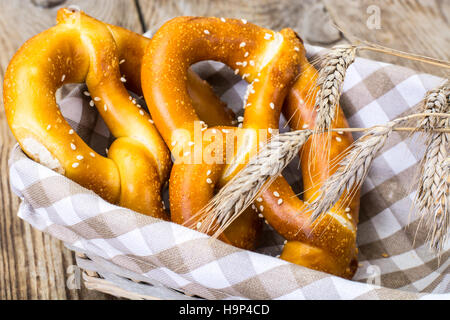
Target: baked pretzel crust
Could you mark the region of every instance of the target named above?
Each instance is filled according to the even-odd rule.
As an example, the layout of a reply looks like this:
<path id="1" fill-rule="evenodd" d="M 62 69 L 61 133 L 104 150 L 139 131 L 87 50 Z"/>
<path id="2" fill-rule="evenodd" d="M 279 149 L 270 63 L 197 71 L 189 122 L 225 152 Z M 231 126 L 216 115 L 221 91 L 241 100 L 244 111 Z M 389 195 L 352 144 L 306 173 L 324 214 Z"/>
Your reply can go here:
<path id="1" fill-rule="evenodd" d="M 9 126 L 25 153 L 31 158 L 46 165 L 98 194 L 106 200 L 149 215 L 168 220 L 168 215 L 163 206 L 160 191 L 170 172 L 171 164 L 169 151 L 152 122 L 150 115 L 142 109 L 129 94 L 127 89 L 139 95 L 142 93 L 140 73 L 142 58 L 150 40 L 131 31 L 101 22 L 79 11 L 63 8 L 58 11 L 57 25 L 37 35 L 26 42 L 13 57 L 7 69 L 4 82 L 4 105 Z M 72 129 L 62 115 L 57 105 L 55 95 L 56 90 L 66 83 L 86 83 L 92 100 L 112 133 L 117 139 L 111 144 L 107 157 L 103 157 L 90 148 Z M 227 123 L 231 123 L 232 115 L 213 93 L 211 88 L 189 69 L 189 91 L 194 98 L 196 110 L 201 113 L 208 109 L 205 119 L 213 123 L 221 117 Z"/>

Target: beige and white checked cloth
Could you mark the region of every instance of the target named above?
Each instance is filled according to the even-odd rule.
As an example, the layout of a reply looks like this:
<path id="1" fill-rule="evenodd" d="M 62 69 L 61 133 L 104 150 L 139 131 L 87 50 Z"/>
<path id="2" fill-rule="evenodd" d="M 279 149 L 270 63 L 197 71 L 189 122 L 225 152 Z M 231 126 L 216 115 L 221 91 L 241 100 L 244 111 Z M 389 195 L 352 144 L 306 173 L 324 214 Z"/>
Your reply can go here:
<path id="1" fill-rule="evenodd" d="M 145 216 L 109 203 L 63 176 L 27 158 L 17 145 L 13 150 L 10 159 L 10 178 L 12 190 L 22 199 L 18 215 L 36 228 L 62 240 L 73 248 L 109 262 L 122 269 L 140 275 L 139 279 L 208 299 L 420 299 L 427 298 L 450 299 L 450 264 L 448 243 L 440 260 L 428 250 L 425 230 L 417 230 L 418 220 L 411 212 L 411 201 L 414 197 L 414 177 L 424 150 L 423 141 L 417 137 L 394 133 L 383 150 L 375 159 L 362 189 L 358 240 L 360 267 L 352 281 L 304 268 L 276 258 L 280 251 L 284 240 L 266 225 L 258 249 L 254 252 L 238 249 L 176 224 Z M 348 71 L 343 88 L 342 107 L 352 127 L 369 127 L 412 112 L 427 91 L 442 83 L 442 79 L 389 64 L 358 58 Z M 82 94 L 84 87 L 75 87 L 60 103 L 63 114 L 80 136 L 98 152 L 104 154 L 112 140 L 105 124 Z M 235 110 L 240 109 L 247 83 L 220 63 L 206 61 L 193 66 L 197 72 L 214 86 L 217 94 Z M 296 163 L 284 172 L 290 181 L 298 185 L 298 172 Z M 318 48 L 307 46 L 308 54 L 317 54 Z"/>

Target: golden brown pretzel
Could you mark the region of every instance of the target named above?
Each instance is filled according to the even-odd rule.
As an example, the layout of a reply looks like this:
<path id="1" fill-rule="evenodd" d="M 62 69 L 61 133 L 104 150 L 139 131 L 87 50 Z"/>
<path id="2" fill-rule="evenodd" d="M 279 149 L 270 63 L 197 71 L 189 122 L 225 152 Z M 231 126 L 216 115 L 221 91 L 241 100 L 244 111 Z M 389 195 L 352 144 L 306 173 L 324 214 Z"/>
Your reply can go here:
<path id="1" fill-rule="evenodd" d="M 239 20 L 210 18 L 178 17 L 164 24 L 155 34 L 146 52 L 142 67 L 142 84 L 144 95 L 149 105 L 149 109 L 159 131 L 176 158 L 183 161 L 176 161 L 173 167 L 169 184 L 172 221 L 185 223 L 212 198 L 215 187 L 220 187 L 235 175 L 245 163 L 208 163 L 201 154 L 198 162 L 193 164 L 199 152 L 205 152 L 210 141 L 204 137 L 213 135 L 217 132 L 232 133 L 248 141 L 242 149 L 234 150 L 235 158 L 241 157 L 246 158 L 258 147 L 259 128 L 266 134 L 278 126 L 281 107 L 288 90 L 300 70 L 299 57 L 296 53 L 300 42 L 292 30 L 285 29 L 278 33 Z M 244 117 L 243 129 L 224 127 L 214 127 L 204 130 L 203 139 L 195 139 L 195 124 L 201 120 L 192 106 L 191 100 L 186 89 L 186 74 L 190 65 L 203 60 L 214 60 L 223 62 L 252 83 L 249 89 Z M 253 247 L 256 235 L 256 229 L 259 223 L 255 212 L 248 210 L 225 231 L 221 239 L 240 247 L 247 248 Z M 181 139 L 176 133 L 184 130 L 186 138 Z M 184 153 L 178 154 L 178 145 L 182 145 Z M 220 153 L 218 160 L 224 160 L 224 154 Z M 186 162 L 183 154 L 193 161 Z M 189 225 L 196 228 L 197 221 Z M 201 147 L 195 148 L 198 143 Z"/>
<path id="2" fill-rule="evenodd" d="M 304 145 L 300 154 L 304 193 L 302 202 L 283 178 L 277 178 L 273 184 L 267 189 L 263 193 L 256 203 L 256 207 L 263 209 L 263 214 L 270 225 L 288 240 L 281 255 L 282 259 L 311 268 L 347 278 L 351 278 L 356 270 L 357 264 L 356 231 L 358 219 L 359 203 L 359 195 L 356 189 L 354 195 L 348 199 L 348 194 L 344 194 L 335 206 L 321 218 L 311 224 L 310 219 L 310 212 L 306 207 L 305 202 L 310 202 L 318 196 L 318 190 L 326 179 L 339 167 L 331 164 L 337 164 L 342 157 L 343 153 L 352 143 L 353 139 L 351 133 L 334 132 L 329 133 L 316 134 L 314 144 L 312 138 Z M 314 128 L 315 118 L 314 103 L 318 88 L 314 88 L 317 80 L 317 73 L 314 67 L 309 64 L 304 54 L 304 50 L 302 46 L 302 71 L 300 76 L 289 93 L 283 111 L 286 116 L 290 121 L 291 129 L 300 130 L 307 128 Z M 337 115 L 331 126 L 335 128 L 346 128 L 348 125 L 342 110 L 338 105 Z M 324 148 L 329 148 L 329 157 L 324 156 Z"/>
<path id="3" fill-rule="evenodd" d="M 174 130 L 182 128 L 192 132 L 192 124 L 198 118 L 189 106 L 187 94 L 181 90 L 174 93 L 173 89 L 183 88 L 183 73 L 190 64 L 205 59 L 214 59 L 236 66 L 237 72 L 252 81 L 256 78 L 254 70 L 247 70 L 247 66 L 255 65 L 255 54 L 248 44 L 252 42 L 233 28 L 243 27 L 239 21 L 199 18 L 177 18 L 165 25 L 156 35 L 143 64 L 143 82 L 144 94 L 154 107 L 151 111 L 156 120 L 156 124 L 168 144 L 176 143 L 172 134 Z M 325 214 L 324 218 L 311 225 L 309 219 L 309 213 L 303 201 L 297 198 L 284 178 L 279 177 L 255 203 L 257 209 L 278 232 L 288 240 L 282 254 L 281 258 L 307 267 L 350 278 L 356 269 L 356 226 L 358 217 L 359 199 L 357 193 L 352 199 L 341 199 L 334 208 Z M 184 223 L 205 206 L 212 196 L 215 186 L 219 187 L 226 183 L 242 166 L 231 164 L 223 165 L 189 164 L 175 164 L 172 170 L 170 185 L 171 211 L 176 222 Z M 331 138 L 326 134 L 315 135 L 315 145 L 310 141 L 304 146 L 301 158 L 305 192 L 304 201 L 312 201 L 324 180 L 337 169 L 330 164 L 336 163 L 342 152 L 353 143 L 351 134 L 332 133 Z M 279 44 L 262 50 L 274 57 L 274 52 L 286 52 L 299 57 L 302 69 L 301 75 L 289 92 L 284 111 L 287 118 L 291 120 L 293 130 L 299 130 L 313 126 L 315 115 L 314 111 L 316 70 L 307 62 L 302 44 L 294 45 L 294 52 L 289 52 Z M 270 77 L 251 85 L 256 92 L 264 88 L 266 94 L 258 97 L 250 95 L 245 112 L 244 128 L 278 128 L 279 107 L 284 99 L 284 93 L 281 89 L 274 99 Z M 239 246 L 249 247 L 251 236 L 244 241 L 244 237 L 236 237 L 236 232 L 227 230 L 221 239 L 235 244 L 230 238 L 237 240 Z M 245 212 L 246 222 L 236 220 L 235 225 L 241 225 L 241 235 L 248 234 L 254 224 Z M 344 128 L 348 126 L 342 111 L 338 107 L 338 115 L 332 126 Z M 253 24 L 248 24 L 244 31 L 250 33 L 255 32 Z M 274 32 L 264 30 L 266 38 L 273 39 Z M 329 146 L 329 158 L 319 156 Z M 145 79 L 157 79 L 158 85 L 153 85 Z M 268 111 L 269 100 L 275 112 Z M 295 62 L 289 71 L 295 74 Z M 173 63 L 168 64 L 167 58 Z"/>
<path id="4" fill-rule="evenodd" d="M 140 70 L 143 53 L 150 40 L 133 32 L 95 20 L 81 12 L 63 8 L 58 11 L 57 25 L 39 34 L 26 42 L 13 57 L 6 72 L 4 84 L 4 101 L 7 118 L 12 131 L 24 151 L 33 159 L 44 164 L 92 190 L 107 200 L 143 213 L 166 219 L 167 215 L 163 207 L 160 194 L 161 186 L 167 178 L 171 164 L 168 151 L 150 117 L 128 94 L 127 88 L 140 95 Z M 62 85 L 70 82 L 87 84 L 92 100 L 116 139 L 109 149 L 108 157 L 103 157 L 90 148 L 72 129 L 60 113 L 55 100 L 55 92 Z M 197 110 L 205 110 L 208 105 L 212 123 L 218 117 L 231 119 L 211 90 L 193 72 L 189 72 L 190 91 L 195 97 Z"/>

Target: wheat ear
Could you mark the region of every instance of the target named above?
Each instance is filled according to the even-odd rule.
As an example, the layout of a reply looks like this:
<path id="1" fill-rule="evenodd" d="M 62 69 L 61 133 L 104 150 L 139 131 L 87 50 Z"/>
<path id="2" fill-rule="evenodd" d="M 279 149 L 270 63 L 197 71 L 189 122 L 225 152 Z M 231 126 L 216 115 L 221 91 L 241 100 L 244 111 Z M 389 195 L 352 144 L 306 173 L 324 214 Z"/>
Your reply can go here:
<path id="1" fill-rule="evenodd" d="M 428 232 L 427 238 L 430 242 L 430 246 L 440 254 L 445 244 L 449 233 L 449 224 L 450 220 L 449 207 L 449 185 L 448 181 L 449 175 L 449 167 L 444 164 L 447 153 L 446 149 L 448 142 L 448 136 L 444 133 L 438 133 L 433 135 L 429 145 L 427 147 L 422 169 L 422 175 L 418 182 L 417 193 L 414 204 L 422 222 L 426 225 Z"/>
<path id="2" fill-rule="evenodd" d="M 351 194 L 351 190 L 358 187 L 366 177 L 372 162 L 376 154 L 384 145 L 387 139 L 392 132 L 396 122 L 392 121 L 385 125 L 374 127 L 355 142 L 350 150 L 347 154 L 341 161 L 338 168 L 335 173 L 328 178 L 318 191 L 318 195 L 308 206 L 312 211 L 311 217 L 312 221 L 316 220 L 321 214 L 331 209 L 345 191 Z"/>
<path id="3" fill-rule="evenodd" d="M 449 112 L 448 101 L 450 98 L 450 81 L 446 80 L 442 85 L 436 88 L 429 91 L 426 96 L 422 103 L 422 113 L 444 113 Z M 427 132 L 440 127 L 436 124 L 440 121 L 438 118 L 430 116 L 424 116 L 423 120 L 419 120 L 418 129 L 425 129 Z"/>
<path id="4" fill-rule="evenodd" d="M 267 181 L 267 186 L 274 180 L 298 153 L 301 147 L 307 140 L 312 133 L 310 129 L 279 134 L 272 137 L 265 146 L 263 146 L 257 155 L 251 158 L 247 165 L 216 194 L 207 206 L 194 215 L 193 219 L 202 221 L 198 230 L 206 233 L 212 230 L 216 230 L 213 236 L 217 236 L 224 230 L 253 202 L 263 186 Z M 185 224 L 189 224 L 188 220 Z"/>
<path id="5" fill-rule="evenodd" d="M 427 237 L 431 247 L 440 255 L 450 232 L 449 193 L 449 170 L 447 152 L 449 137 L 447 133 L 437 132 L 430 132 L 435 129 L 448 127 L 449 123 L 448 119 L 438 119 L 434 117 L 427 116 L 421 120 L 418 127 L 428 131 L 429 135 L 426 144 L 425 154 L 421 162 L 419 168 L 420 175 L 417 184 L 417 192 L 413 204 L 420 218 L 419 227 L 423 222 L 428 230 Z M 446 81 L 443 85 L 429 92 L 424 100 L 423 110 L 427 113 L 448 113 L 450 110 L 450 90 L 448 86 L 449 81 Z"/>
<path id="6" fill-rule="evenodd" d="M 341 161 L 338 168 L 335 173 L 328 178 L 318 191 L 318 195 L 308 206 L 312 212 L 311 218 L 314 222 L 322 213 L 331 209 L 337 202 L 345 191 L 350 192 L 354 188 L 358 188 L 362 183 L 367 174 L 375 155 L 384 145 L 387 139 L 392 132 L 397 130 L 396 125 L 416 118 L 433 117 L 448 119 L 450 118 L 450 114 L 434 112 L 436 113 L 424 113 L 414 114 L 395 119 L 382 126 L 377 126 L 370 128 L 366 134 L 353 143 L 350 150 Z"/>
<path id="7" fill-rule="evenodd" d="M 342 90 L 342 87 L 348 67 L 354 62 L 356 54 L 357 47 L 352 45 L 341 45 L 333 47 L 325 56 L 323 64 L 320 70 L 319 70 L 317 83 L 318 91 L 316 96 L 315 107 L 317 114 L 315 122 L 315 127 L 317 131 L 322 131 L 331 127 L 331 123 L 335 117 L 337 107 Z"/>

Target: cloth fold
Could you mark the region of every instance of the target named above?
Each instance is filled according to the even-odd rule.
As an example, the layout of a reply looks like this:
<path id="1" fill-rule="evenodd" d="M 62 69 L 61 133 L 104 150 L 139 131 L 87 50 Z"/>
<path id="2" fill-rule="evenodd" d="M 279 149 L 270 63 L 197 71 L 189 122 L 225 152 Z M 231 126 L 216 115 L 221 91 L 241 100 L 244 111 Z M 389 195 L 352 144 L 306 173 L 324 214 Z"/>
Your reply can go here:
<path id="1" fill-rule="evenodd" d="M 394 133 L 383 150 L 375 159 L 362 189 L 358 241 L 360 266 L 353 280 L 346 280 L 289 263 L 278 258 L 284 239 L 266 225 L 257 249 L 253 252 L 235 248 L 198 232 L 173 223 L 161 221 L 106 202 L 95 194 L 61 175 L 27 158 L 18 145 L 13 148 L 9 161 L 11 189 L 22 199 L 18 215 L 33 226 L 62 240 L 72 247 L 107 261 L 124 270 L 139 274 L 142 279 L 207 299 L 412 299 L 435 298 L 450 299 L 450 244 L 446 246 L 440 260 L 428 250 L 425 230 L 418 230 L 418 219 L 409 213 L 414 193 L 413 179 L 424 150 L 423 142 L 415 136 Z M 369 127 L 408 113 L 422 100 L 426 92 L 440 84 L 443 79 L 389 64 L 358 58 L 348 70 L 344 84 L 341 104 L 351 127 Z M 67 92 L 61 91 L 62 97 L 59 103 L 63 114 L 70 124 L 91 147 L 103 155 L 114 138 L 95 109 L 89 106 L 89 100 L 81 93 L 86 89 L 80 85 Z M 207 61 L 193 65 L 194 70 L 203 78 L 210 82 L 221 99 L 239 114 L 247 84 L 222 63 Z M 289 182 L 297 185 L 300 178 L 296 163 L 292 163 L 284 173 Z M 307 46 L 309 56 L 318 53 L 322 48 Z"/>

